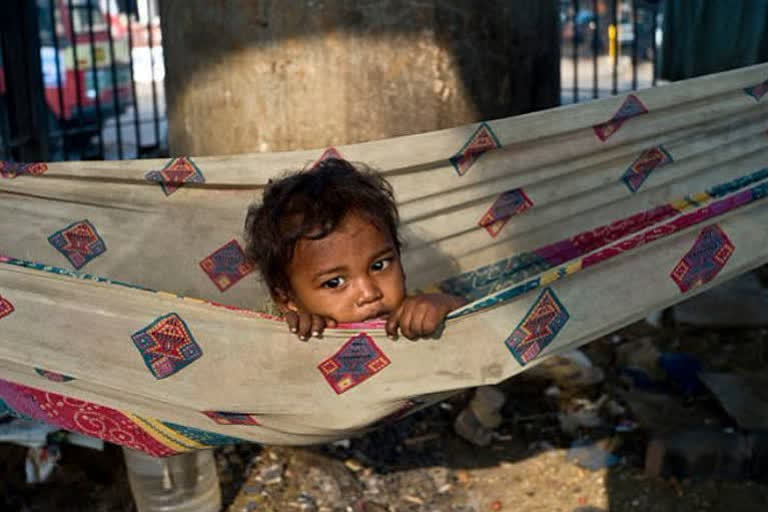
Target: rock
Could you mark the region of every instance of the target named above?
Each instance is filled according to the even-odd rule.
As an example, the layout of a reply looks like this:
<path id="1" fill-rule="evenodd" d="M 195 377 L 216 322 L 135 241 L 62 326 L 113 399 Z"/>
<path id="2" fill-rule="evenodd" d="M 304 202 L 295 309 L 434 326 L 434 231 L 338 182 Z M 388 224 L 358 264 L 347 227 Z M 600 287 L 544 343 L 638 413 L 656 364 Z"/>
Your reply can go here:
<path id="1" fill-rule="evenodd" d="M 715 373 L 701 372 L 698 377 L 714 395 L 729 415 L 743 428 L 749 430 L 768 430 L 768 378 L 762 375 Z"/>
<path id="2" fill-rule="evenodd" d="M 457 435 L 474 445 L 482 447 L 487 446 L 491 443 L 494 431 L 482 425 L 470 408 L 465 408 L 456 418 L 454 422 L 454 430 Z"/>
<path id="3" fill-rule="evenodd" d="M 635 419 L 641 427 L 654 432 L 667 432 L 685 430 L 696 428 L 713 421 L 705 412 L 698 408 L 686 406 L 682 399 L 676 396 L 666 394 L 645 392 L 636 390 L 628 391 L 617 390 L 616 392 L 619 396 L 629 407 Z"/>
<path id="4" fill-rule="evenodd" d="M 765 435 L 730 434 L 721 431 L 699 429 L 653 437 L 646 451 L 645 468 L 647 476 L 672 476 L 680 479 L 694 476 L 698 478 L 709 477 L 732 479 L 749 479 L 760 476 L 766 467 L 760 462 L 766 458 L 763 453 L 768 446 Z"/>
<path id="5" fill-rule="evenodd" d="M 506 398 L 503 392 L 497 388 L 490 386 L 484 386 L 476 389 L 475 393 L 469 404 L 469 408 L 482 426 L 489 429 L 496 429 L 502 424 L 502 418 L 499 412 L 504 403 Z"/>
<path id="6" fill-rule="evenodd" d="M 506 401 L 505 394 L 499 389 L 493 386 L 483 386 L 476 389 L 472 398 L 469 403 L 454 420 L 454 431 L 462 438 L 477 446 L 488 446 L 492 440 L 493 430 L 501 425 L 503 419 L 499 411 Z"/>
<path id="7" fill-rule="evenodd" d="M 753 271 L 730 280 L 705 292 L 675 306 L 672 311 L 672 316 L 677 323 L 699 326 L 716 327 L 747 327 L 768 326 L 768 292 L 763 287 L 758 277 Z"/>
<path id="8" fill-rule="evenodd" d="M 449 484 L 449 478 L 450 474 L 447 468 L 438 466 L 438 467 L 429 468 L 428 473 L 434 483 L 435 487 L 439 489 L 443 487 L 447 484 Z"/>
<path id="9" fill-rule="evenodd" d="M 340 502 L 343 496 L 339 483 L 330 475 L 326 472 L 316 467 L 310 467 L 304 482 L 307 486 L 317 490 L 316 495 L 321 496 L 324 503 L 334 504 Z"/>
<path id="10" fill-rule="evenodd" d="M 354 509 L 353 507 L 354 512 L 388 512 L 389 508 L 386 506 L 375 502 L 364 500 L 362 500 L 356 503 Z"/>

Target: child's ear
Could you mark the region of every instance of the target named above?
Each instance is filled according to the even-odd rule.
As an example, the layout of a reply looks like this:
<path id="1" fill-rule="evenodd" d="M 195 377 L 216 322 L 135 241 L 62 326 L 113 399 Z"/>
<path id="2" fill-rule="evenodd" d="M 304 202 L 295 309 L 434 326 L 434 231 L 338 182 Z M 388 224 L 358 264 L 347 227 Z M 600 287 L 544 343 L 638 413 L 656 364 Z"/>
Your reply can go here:
<path id="1" fill-rule="evenodd" d="M 299 310 L 296 304 L 291 298 L 290 294 L 280 289 L 276 289 L 273 294 L 273 298 L 275 302 L 278 306 L 282 312 L 291 311 L 298 312 Z"/>

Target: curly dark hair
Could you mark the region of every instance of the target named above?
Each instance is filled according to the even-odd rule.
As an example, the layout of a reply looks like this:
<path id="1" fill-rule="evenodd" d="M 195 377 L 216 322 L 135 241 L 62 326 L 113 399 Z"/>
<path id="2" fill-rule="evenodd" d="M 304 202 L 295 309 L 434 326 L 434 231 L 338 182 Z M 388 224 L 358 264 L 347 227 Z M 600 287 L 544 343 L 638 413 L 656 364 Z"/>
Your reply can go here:
<path id="1" fill-rule="evenodd" d="M 249 206 L 245 222 L 246 253 L 249 260 L 257 266 L 273 297 L 280 291 L 288 293 L 291 289 L 287 268 L 292 259 L 297 242 L 302 238 L 321 239 L 334 230 L 346 215 L 352 212 L 365 216 L 379 229 L 390 234 L 398 252 L 402 246 L 398 234 L 399 217 L 392 187 L 381 175 L 362 164 L 354 165 L 345 160 L 332 158 L 321 161 L 312 168 L 288 174 L 282 178 L 270 181 L 264 191 L 261 203 L 256 202 Z"/>

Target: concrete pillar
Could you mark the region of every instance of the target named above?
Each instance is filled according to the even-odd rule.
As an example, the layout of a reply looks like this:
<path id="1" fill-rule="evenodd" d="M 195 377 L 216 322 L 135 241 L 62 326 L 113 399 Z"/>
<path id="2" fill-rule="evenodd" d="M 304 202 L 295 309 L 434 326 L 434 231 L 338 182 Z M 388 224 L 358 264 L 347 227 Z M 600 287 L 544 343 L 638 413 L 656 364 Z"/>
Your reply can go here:
<path id="1" fill-rule="evenodd" d="M 479 2 L 458 0 L 294 0 L 285 3 L 273 0 L 160 0 L 165 61 L 170 145 L 171 153 L 204 155 L 311 148 L 365 141 L 434 130 L 551 107 L 559 103 L 559 45 L 556 0 L 490 0 Z"/>

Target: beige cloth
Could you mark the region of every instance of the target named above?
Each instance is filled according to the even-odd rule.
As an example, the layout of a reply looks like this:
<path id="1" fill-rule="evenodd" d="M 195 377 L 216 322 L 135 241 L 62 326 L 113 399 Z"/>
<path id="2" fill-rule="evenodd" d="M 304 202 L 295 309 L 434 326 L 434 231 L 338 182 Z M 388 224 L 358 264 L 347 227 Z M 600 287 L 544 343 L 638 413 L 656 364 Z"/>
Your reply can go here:
<path id="1" fill-rule="evenodd" d="M 245 211 L 270 177 L 313 163 L 323 150 L 213 157 L 192 157 L 205 183 L 188 183 L 167 195 L 153 177 L 168 162 L 157 160 L 50 163 L 45 170 L 4 168 L 15 179 L 0 179 L 0 254 L 73 271 L 71 256 L 80 240 L 60 231 L 87 218 L 107 248 L 80 267 L 80 272 L 167 292 L 157 293 L 20 266 L 19 261 L 0 262 L 0 297 L 9 305 L 0 310 L 0 376 L 7 381 L 88 401 L 132 414 L 260 442 L 287 444 L 315 443 L 346 437 L 397 411 L 429 402 L 457 389 L 498 383 L 553 354 L 568 350 L 768 261 L 768 208 L 756 190 L 745 203 L 743 191 L 766 183 L 757 172 L 768 166 L 768 100 L 754 87 L 768 80 L 768 65 L 761 65 L 607 99 L 447 130 L 335 148 L 343 157 L 379 168 L 395 188 L 407 244 L 405 260 L 409 287 L 422 289 L 460 275 L 447 290 L 491 292 L 525 282 L 531 291 L 506 301 L 491 299 L 466 307 L 474 312 L 449 320 L 440 340 L 388 341 L 381 326 L 356 326 L 328 331 L 322 340 L 299 343 L 281 321 L 199 300 L 250 309 L 262 308 L 266 295 L 254 273 L 214 283 L 200 263 L 231 240 L 241 241 Z M 134 338 L 138 332 L 173 312 L 181 318 L 203 354 L 186 362 L 183 355 L 159 355 L 159 379 L 150 369 Z M 612 223 L 591 238 L 603 240 L 584 254 L 559 253 L 563 265 L 535 265 L 489 285 L 515 256 L 528 257 L 539 248 Z M 678 211 L 633 233 L 624 231 L 630 215 L 671 205 Z M 738 195 L 729 205 L 673 231 L 668 223 Z M 357 358 L 327 361 L 363 331 L 375 343 L 360 337 Z M 748 185 L 718 194 L 704 193 L 713 187 L 751 174 Z M 585 268 L 585 257 L 613 245 L 616 255 Z M 241 413 L 240 424 L 228 424 L 205 411 Z M 166 335 L 181 345 L 156 348 L 171 353 L 183 344 L 174 332 Z M 481 221 L 496 201 L 495 222 Z M 362 365 L 345 374 L 343 363 L 355 360 Z M 633 165 L 645 180 L 624 176 Z M 688 275 L 680 263 L 694 246 L 699 249 L 687 259 Z M 55 373 L 75 378 L 62 383 L 49 378 Z M 465 273 L 497 262 L 503 263 L 474 274 Z M 84 252 L 100 250 L 82 239 Z M 34 368 L 55 372 L 47 378 Z M 477 152 L 453 161 L 452 155 Z M 638 235 L 649 244 L 632 244 Z"/>

